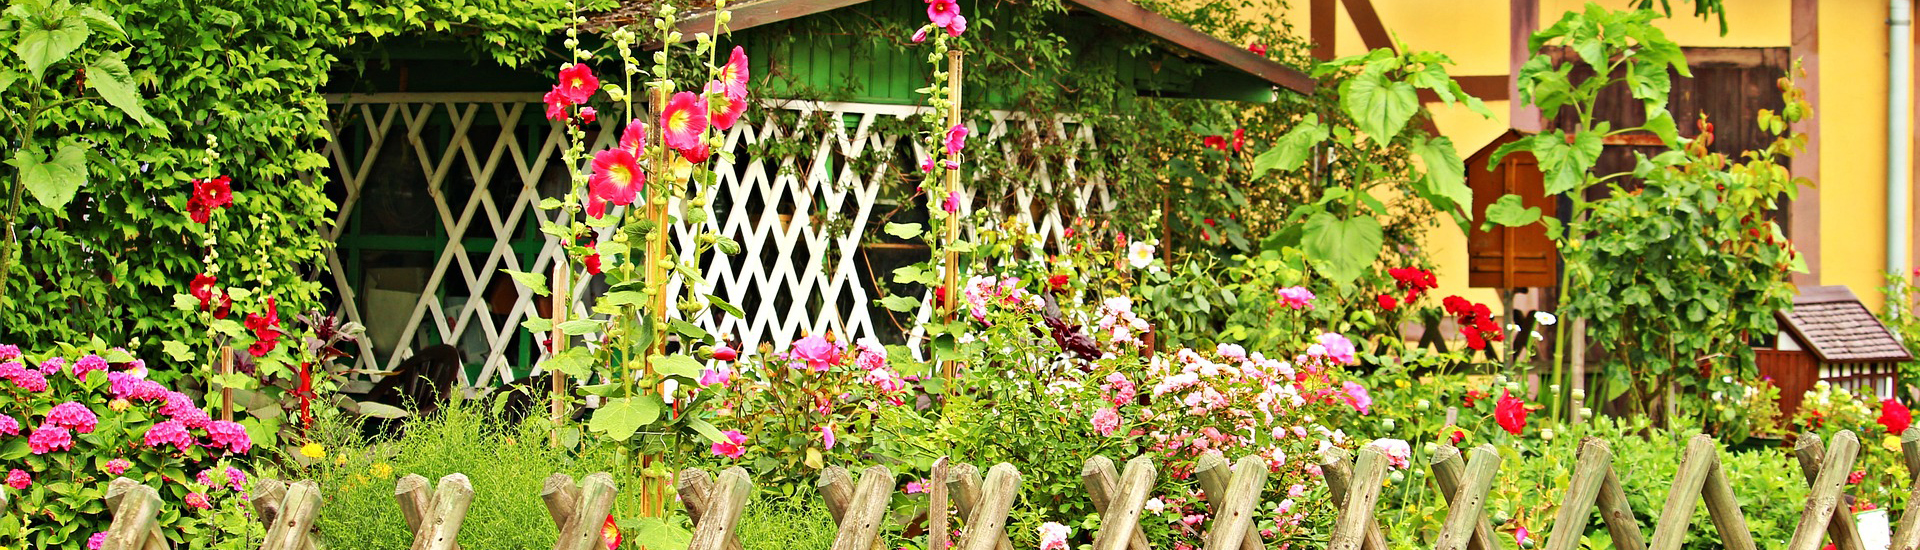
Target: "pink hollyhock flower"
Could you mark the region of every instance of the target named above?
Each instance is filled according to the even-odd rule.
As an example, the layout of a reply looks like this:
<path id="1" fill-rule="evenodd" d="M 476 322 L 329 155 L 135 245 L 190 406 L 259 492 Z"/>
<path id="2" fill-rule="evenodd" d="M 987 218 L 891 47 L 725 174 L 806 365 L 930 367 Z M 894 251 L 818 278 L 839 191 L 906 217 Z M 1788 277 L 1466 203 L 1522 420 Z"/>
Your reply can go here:
<path id="1" fill-rule="evenodd" d="M 922 160 L 920 167 L 925 172 L 931 172 L 936 165 L 936 160 L 930 157 Z"/>
<path id="2" fill-rule="evenodd" d="M 591 123 L 595 121 L 597 117 L 597 110 L 591 107 L 584 107 L 578 113 L 580 118 L 583 123 Z"/>
<path id="3" fill-rule="evenodd" d="M 246 454 L 250 449 L 252 444 L 249 436 L 242 425 L 236 422 L 226 421 L 212 421 L 206 425 L 207 436 L 217 446 L 222 446 L 235 454 Z"/>
<path id="4" fill-rule="evenodd" d="M 31 487 L 32 481 L 31 475 L 21 469 L 12 469 L 6 478 L 6 485 L 16 490 L 23 491 Z"/>
<path id="5" fill-rule="evenodd" d="M 73 373 L 76 378 L 81 379 L 85 379 L 87 373 L 94 371 L 108 371 L 109 365 L 105 359 L 95 354 L 90 354 L 78 360 L 73 366 Z"/>
<path id="6" fill-rule="evenodd" d="M 738 357 L 738 351 L 726 344 L 721 344 L 713 347 L 713 358 L 723 361 L 735 361 Z"/>
<path id="7" fill-rule="evenodd" d="M 943 166 L 950 170 L 957 169 L 961 166 L 959 160 L 949 159 L 943 162 Z"/>
<path id="8" fill-rule="evenodd" d="M 935 26 L 944 28 L 950 25 L 954 17 L 958 15 L 958 8 L 956 0 L 925 0 L 929 5 L 927 9 L 928 18 Z"/>
<path id="9" fill-rule="evenodd" d="M 965 125 L 955 125 L 947 131 L 944 143 L 945 152 L 949 155 L 957 155 L 964 148 L 966 139 L 970 131 Z"/>
<path id="10" fill-rule="evenodd" d="M 745 435 L 735 429 L 722 432 L 727 441 L 712 443 L 711 452 L 716 455 L 736 459 L 744 455 L 745 449 L 743 445 L 747 439 Z"/>
<path id="11" fill-rule="evenodd" d="M 1241 346 L 1229 343 L 1219 343 L 1216 347 L 1216 353 L 1231 362 L 1235 363 L 1244 362 L 1247 358 L 1245 349 Z"/>
<path id="12" fill-rule="evenodd" d="M 590 190 L 585 199 L 585 205 L 584 212 L 589 216 L 593 218 L 600 218 L 605 215 L 609 207 L 607 201 L 595 195 Z"/>
<path id="13" fill-rule="evenodd" d="M 749 78 L 749 61 L 743 47 L 735 46 L 731 52 L 728 63 L 721 68 L 717 79 L 724 84 L 729 92 L 743 99 L 748 96 Z"/>
<path id="14" fill-rule="evenodd" d="M 16 419 L 8 415 L 0 414 L 0 435 L 14 436 L 19 435 L 20 425 Z"/>
<path id="15" fill-rule="evenodd" d="M 911 37 L 911 41 L 916 44 L 924 42 L 933 26 L 930 25 L 920 27 Z"/>
<path id="16" fill-rule="evenodd" d="M 637 158 L 624 149 L 614 148 L 596 153 L 592 165 L 593 172 L 588 181 L 589 191 L 592 196 L 615 205 L 625 206 L 633 203 L 638 194 L 645 187 L 646 177 L 639 167 Z"/>
<path id="17" fill-rule="evenodd" d="M 948 25 L 944 27 L 951 37 L 959 37 L 967 30 L 967 19 L 962 15 L 956 14 Z"/>
<path id="18" fill-rule="evenodd" d="M 677 151 L 685 152 L 703 146 L 704 142 L 703 136 L 709 125 L 706 103 L 699 95 L 689 92 L 678 92 L 670 99 L 662 112 L 660 121 L 666 146 Z"/>
<path id="19" fill-rule="evenodd" d="M 804 361 L 809 369 L 815 372 L 824 372 L 833 366 L 838 364 L 841 358 L 841 350 L 838 345 L 819 335 L 812 335 L 793 343 L 790 354 L 793 358 Z"/>
<path id="20" fill-rule="evenodd" d="M 156 448 L 170 444 L 179 450 L 185 450 L 194 444 L 194 437 L 188 433 L 186 425 L 177 420 L 167 420 L 153 425 L 145 433 L 143 438 L 145 445 L 151 448 Z"/>
<path id="21" fill-rule="evenodd" d="M 735 91 L 720 81 L 714 81 L 709 83 L 706 89 L 711 122 L 714 127 L 720 130 L 730 129 L 743 114 L 747 106 L 745 95 L 736 95 Z"/>
<path id="22" fill-rule="evenodd" d="M 546 117 L 551 121 L 559 121 L 566 120 L 569 116 L 568 110 L 575 105 L 559 87 L 556 86 L 542 97 L 546 107 Z"/>
<path id="23" fill-rule="evenodd" d="M 1056 522 L 1047 522 L 1038 527 L 1040 539 L 1039 550 L 1068 550 L 1067 538 L 1071 535 L 1068 527 Z M 951 3 L 951 0 L 937 0 Z"/>
<path id="24" fill-rule="evenodd" d="M 1345 337 L 1337 333 L 1327 332 L 1319 335 L 1317 339 L 1326 350 L 1326 356 L 1337 363 L 1346 365 L 1357 364 L 1356 350 L 1352 342 Z"/>
<path id="25" fill-rule="evenodd" d="M 111 475 L 118 475 L 122 474 L 131 468 L 131 462 L 125 459 L 116 458 L 107 462 L 105 469 Z"/>
<path id="26" fill-rule="evenodd" d="M 211 504 L 206 495 L 202 493 L 195 492 L 187 494 L 183 502 L 189 507 L 199 509 L 211 509 Z"/>
<path id="27" fill-rule="evenodd" d="M 559 71 L 559 83 L 556 88 L 573 104 L 585 104 L 600 86 L 600 80 L 593 75 L 591 68 L 581 63 L 574 63 L 566 66 Z"/>
<path id="28" fill-rule="evenodd" d="M 837 442 L 835 434 L 831 425 L 817 427 L 816 429 L 822 434 L 824 446 L 826 450 L 831 450 L 836 446 Z"/>
<path id="29" fill-rule="evenodd" d="M 87 546 L 87 550 L 101 550 L 108 535 L 108 533 L 103 531 L 101 532 L 97 532 L 88 539 Z"/>
<path id="30" fill-rule="evenodd" d="M 0 344 L 0 361 L 5 361 L 17 359 L 21 356 L 21 351 L 16 345 L 8 344 Z"/>
<path id="31" fill-rule="evenodd" d="M 1406 441 L 1397 439 L 1383 439 L 1375 441 L 1373 445 L 1389 460 L 1389 464 L 1395 468 L 1404 469 L 1410 465 L 1411 450 L 1409 445 Z"/>
<path id="32" fill-rule="evenodd" d="M 1089 420 L 1096 433 L 1102 436 L 1111 436 L 1119 427 L 1121 420 L 1120 416 L 1114 408 L 1103 408 L 1095 412 Z"/>
<path id="33" fill-rule="evenodd" d="M 945 212 L 950 214 L 957 213 L 959 205 L 959 196 L 957 192 L 950 192 L 942 202 L 941 208 Z"/>
<path id="34" fill-rule="evenodd" d="M 1367 390 L 1364 386 L 1352 381 L 1346 381 L 1342 383 L 1342 388 L 1346 395 L 1346 402 L 1362 415 L 1369 415 L 1372 402 Z"/>
<path id="35" fill-rule="evenodd" d="M 633 119 L 626 126 L 618 143 L 618 148 L 626 151 L 636 159 L 643 158 L 645 154 L 646 133 L 648 128 L 647 124 L 639 119 Z"/>
<path id="36" fill-rule="evenodd" d="M 1295 309 L 1310 309 L 1312 306 L 1311 302 L 1315 299 L 1315 295 L 1310 291 L 1302 287 L 1296 286 L 1280 289 L 1278 292 L 1285 306 Z"/>
<path id="37" fill-rule="evenodd" d="M 43 425 L 30 434 L 28 442 L 32 454 L 39 455 L 54 451 L 71 450 L 73 443 L 71 435 L 68 429 L 57 425 Z"/>
<path id="38" fill-rule="evenodd" d="M 711 152 L 709 144 L 705 141 L 701 139 L 694 148 L 678 151 L 687 162 L 691 164 L 698 164 L 703 163 L 710 158 Z"/>
<path id="39" fill-rule="evenodd" d="M 77 402 L 69 401 L 55 406 L 47 413 L 46 418 L 48 422 L 61 427 L 73 429 L 79 433 L 91 433 L 98 422 L 98 417 L 85 405 Z"/>
<path id="40" fill-rule="evenodd" d="M 712 368 L 704 369 L 697 381 L 700 386 L 704 387 L 716 385 L 725 386 L 732 378 L 732 370 L 723 364 Z"/>

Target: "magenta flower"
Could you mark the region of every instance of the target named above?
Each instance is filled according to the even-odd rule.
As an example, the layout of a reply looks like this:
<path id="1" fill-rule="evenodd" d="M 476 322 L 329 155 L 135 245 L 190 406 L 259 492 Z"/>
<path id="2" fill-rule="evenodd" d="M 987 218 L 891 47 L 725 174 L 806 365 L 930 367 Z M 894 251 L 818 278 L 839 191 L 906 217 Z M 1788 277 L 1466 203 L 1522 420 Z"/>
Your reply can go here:
<path id="1" fill-rule="evenodd" d="M 180 414 L 184 411 L 190 409 L 198 410 L 198 407 L 189 396 L 179 392 L 169 392 L 164 399 L 165 403 L 157 410 L 160 414 L 172 417 Z"/>
<path id="2" fill-rule="evenodd" d="M 202 509 L 211 509 L 211 504 L 207 496 L 203 493 L 194 492 L 196 493 L 189 493 L 184 499 L 185 504 L 191 508 Z"/>
<path id="3" fill-rule="evenodd" d="M 625 149 L 615 148 L 596 153 L 592 164 L 593 172 L 588 181 L 590 195 L 599 200 L 622 206 L 632 204 L 646 183 L 646 175 L 639 167 L 637 158 Z"/>
<path id="4" fill-rule="evenodd" d="M 886 367 L 888 358 L 884 346 L 869 340 L 858 345 L 858 354 L 855 364 L 864 370 L 870 371 Z"/>
<path id="5" fill-rule="evenodd" d="M 141 380 L 135 384 L 127 396 L 130 401 L 145 401 L 150 402 L 167 400 L 171 392 L 162 384 L 149 380 Z"/>
<path id="6" fill-rule="evenodd" d="M 944 27 L 951 37 L 959 37 L 964 33 L 967 27 L 967 19 L 962 15 L 956 14 L 948 25 Z"/>
<path id="7" fill-rule="evenodd" d="M 703 136 L 709 125 L 707 105 L 698 95 L 690 92 L 678 92 L 668 102 L 666 108 L 662 111 L 660 123 L 663 131 L 663 138 L 667 147 L 684 153 L 699 147 L 704 143 Z"/>
<path id="8" fill-rule="evenodd" d="M 1103 408 L 1094 413 L 1090 419 L 1091 424 L 1097 434 L 1103 436 L 1111 436 L 1119 427 L 1121 419 L 1116 409 L 1112 408 Z"/>
<path id="9" fill-rule="evenodd" d="M 742 47 L 736 45 L 731 52 L 728 63 L 720 69 L 718 80 L 724 84 L 729 92 L 743 99 L 748 96 L 749 72 L 749 63 L 748 58 Z"/>
<path id="10" fill-rule="evenodd" d="M 745 449 L 744 444 L 747 439 L 745 435 L 736 430 L 729 430 L 722 433 L 727 441 L 712 443 L 711 452 L 716 455 L 736 459 L 744 455 Z"/>
<path id="11" fill-rule="evenodd" d="M 43 425 L 30 434 L 28 442 L 32 454 L 39 455 L 54 451 L 71 450 L 73 443 L 71 435 L 68 429 L 55 425 Z"/>
<path id="12" fill-rule="evenodd" d="M 697 381 L 700 386 L 705 387 L 717 385 L 724 387 L 732 378 L 732 373 L 731 369 L 724 365 L 720 365 L 714 368 L 703 369 L 701 374 Z"/>
<path id="13" fill-rule="evenodd" d="M 793 344 L 790 353 L 791 357 L 805 362 L 808 368 L 814 372 L 823 372 L 838 364 L 841 358 L 841 350 L 838 345 L 819 335 L 804 337 Z"/>
<path id="14" fill-rule="evenodd" d="M 713 347 L 713 358 L 722 361 L 735 361 L 738 357 L 738 351 L 731 347 L 725 344 L 721 344 Z"/>
<path id="15" fill-rule="evenodd" d="M 90 354 L 78 360 L 73 366 L 73 373 L 76 378 L 85 380 L 87 373 L 94 371 L 106 371 L 109 367 L 108 361 L 96 354 Z"/>
<path id="16" fill-rule="evenodd" d="M 916 44 L 924 42 L 933 26 L 929 25 L 927 26 L 923 26 L 916 31 L 911 37 L 911 41 Z"/>
<path id="17" fill-rule="evenodd" d="M 24 365 L 17 361 L 7 361 L 0 364 L 0 379 L 13 380 L 26 371 Z"/>
<path id="18" fill-rule="evenodd" d="M 52 424 L 66 428 L 70 428 L 80 433 L 92 433 L 99 419 L 86 405 L 77 402 L 69 401 L 55 406 L 46 414 L 46 420 Z"/>
<path id="19" fill-rule="evenodd" d="M 942 202 L 941 209 L 948 214 L 956 214 L 959 206 L 959 196 L 957 192 L 950 192 Z"/>
<path id="20" fill-rule="evenodd" d="M 210 469 L 203 470 L 196 475 L 196 482 L 211 489 L 229 488 L 236 492 L 242 490 L 245 479 L 245 474 L 236 468 L 229 467 L 222 471 Z M 218 479 L 213 478 L 216 473 L 225 476 Z"/>
<path id="21" fill-rule="evenodd" d="M 21 358 L 21 351 L 16 345 L 6 344 L 0 344 L 0 361 L 8 361 Z"/>
<path id="22" fill-rule="evenodd" d="M 920 480 L 915 480 L 907 483 L 904 490 L 905 494 L 917 494 L 927 492 L 927 484 Z"/>
<path id="23" fill-rule="evenodd" d="M 206 427 L 208 438 L 213 441 L 214 445 L 224 447 L 235 454 L 246 454 L 250 449 L 252 444 L 249 436 L 242 425 L 236 422 L 226 421 L 211 421 Z"/>
<path id="24" fill-rule="evenodd" d="M 582 104 L 587 102 L 599 87 L 600 83 L 599 79 L 593 75 L 591 68 L 582 63 L 573 63 L 559 70 L 558 78 L 559 82 L 555 89 L 567 98 L 572 104 Z"/>
<path id="25" fill-rule="evenodd" d="M 746 97 L 742 94 L 736 94 L 734 90 L 720 81 L 714 81 L 709 83 L 706 89 L 708 100 L 711 122 L 714 128 L 721 130 L 726 130 L 732 127 L 743 114 L 747 106 Z"/>
<path id="26" fill-rule="evenodd" d="M 130 469 L 132 465 L 131 462 L 125 459 L 117 458 L 109 461 L 106 465 L 106 471 L 111 475 L 119 475 Z"/>
<path id="27" fill-rule="evenodd" d="M 54 357 L 48 359 L 39 365 L 40 372 L 46 375 L 52 375 L 60 372 L 66 367 L 67 363 L 65 359 L 60 357 Z"/>
<path id="28" fill-rule="evenodd" d="M 954 17 L 958 15 L 958 8 L 956 0 L 926 0 L 928 4 L 927 13 L 930 20 L 934 25 L 943 28 L 950 25 Z"/>
<path id="29" fill-rule="evenodd" d="M 100 550 L 103 546 L 106 539 L 107 539 L 108 533 L 103 531 L 104 532 L 97 532 L 88 539 L 87 548 L 89 550 Z"/>
<path id="30" fill-rule="evenodd" d="M 11 436 L 19 435 L 20 425 L 16 419 L 8 415 L 0 415 L 0 434 Z"/>
<path id="31" fill-rule="evenodd" d="M 618 144 L 618 148 L 626 151 L 636 159 L 644 158 L 646 137 L 648 126 L 645 122 L 639 119 L 633 119 L 625 127 Z"/>
<path id="32" fill-rule="evenodd" d="M 1294 309 L 1310 309 L 1312 306 L 1311 302 L 1315 299 L 1315 295 L 1311 291 L 1299 286 L 1291 287 L 1280 289 L 1278 293 L 1284 305 Z"/>
<path id="33" fill-rule="evenodd" d="M 31 475 L 21 469 L 12 469 L 6 478 L 6 485 L 16 490 L 23 491 L 31 487 L 32 481 Z"/>
<path id="34" fill-rule="evenodd" d="M 185 450 L 195 443 L 193 436 L 188 433 L 186 425 L 177 420 L 169 420 L 153 424 L 144 435 L 144 444 L 151 448 L 158 448 L 169 443 L 179 450 Z"/>
<path id="35" fill-rule="evenodd" d="M 1348 404 L 1361 414 L 1364 415 L 1370 414 L 1370 408 L 1372 401 L 1365 387 L 1353 381 L 1345 381 L 1342 385 L 1347 397 Z"/>
<path id="36" fill-rule="evenodd" d="M 36 370 L 24 369 L 11 379 L 15 385 L 26 391 L 33 393 L 46 392 L 49 388 L 48 382 L 44 374 Z"/>
<path id="37" fill-rule="evenodd" d="M 924 159 L 923 159 L 920 166 L 923 172 L 931 172 L 937 163 L 934 158 L 929 157 Z"/>
<path id="38" fill-rule="evenodd" d="M 823 426 L 816 428 L 822 433 L 824 448 L 830 450 L 836 446 L 837 440 L 835 434 L 831 425 Z"/>
<path id="39" fill-rule="evenodd" d="M 1357 364 L 1356 351 L 1354 344 L 1345 337 L 1337 333 L 1321 333 L 1318 337 L 1319 344 L 1326 348 L 1326 356 L 1337 363 L 1348 365 Z"/>
<path id="40" fill-rule="evenodd" d="M 557 86 L 542 97 L 546 107 L 546 117 L 552 121 L 560 121 L 569 118 L 568 109 L 575 105 Z"/>
<path id="41" fill-rule="evenodd" d="M 949 155 L 957 155 L 964 147 L 966 139 L 970 131 L 965 125 L 955 125 L 947 131 L 944 143 L 945 152 Z"/>

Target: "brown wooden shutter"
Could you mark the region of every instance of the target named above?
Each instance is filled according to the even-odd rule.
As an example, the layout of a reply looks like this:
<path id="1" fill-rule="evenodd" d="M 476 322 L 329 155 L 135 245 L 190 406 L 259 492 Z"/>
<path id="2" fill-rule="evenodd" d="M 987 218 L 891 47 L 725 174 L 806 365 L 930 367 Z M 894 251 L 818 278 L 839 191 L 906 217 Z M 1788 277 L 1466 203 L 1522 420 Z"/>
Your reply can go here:
<path id="1" fill-rule="evenodd" d="M 1487 169 L 1494 150 L 1523 136 L 1518 131 L 1508 131 L 1465 160 L 1468 183 L 1474 192 L 1473 227 L 1468 239 L 1470 287 L 1499 288 L 1548 287 L 1556 285 L 1558 254 L 1554 243 L 1546 235 L 1544 226 L 1537 224 L 1513 228 L 1494 225 L 1484 231 L 1480 230 L 1487 207 L 1504 195 L 1513 194 L 1521 196 L 1523 206 L 1540 208 L 1543 217 L 1557 217 L 1557 202 L 1545 196 L 1543 176 L 1530 152 L 1517 152 L 1506 156 L 1491 170 Z"/>

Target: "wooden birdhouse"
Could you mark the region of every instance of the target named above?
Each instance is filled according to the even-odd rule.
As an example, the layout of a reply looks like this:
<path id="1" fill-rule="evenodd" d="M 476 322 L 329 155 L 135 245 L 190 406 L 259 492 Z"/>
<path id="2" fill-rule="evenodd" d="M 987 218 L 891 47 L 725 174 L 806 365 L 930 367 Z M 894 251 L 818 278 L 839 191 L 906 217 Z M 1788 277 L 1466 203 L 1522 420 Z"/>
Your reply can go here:
<path id="1" fill-rule="evenodd" d="M 1509 130 L 1465 160 L 1467 182 L 1473 192 L 1472 229 L 1468 234 L 1469 282 L 1470 287 L 1501 288 L 1549 287 L 1557 284 L 1558 252 L 1553 241 L 1547 237 L 1544 226 L 1535 224 L 1519 227 L 1506 227 L 1494 224 L 1482 230 L 1487 208 L 1503 196 L 1511 194 L 1520 196 L 1523 207 L 1539 207 L 1543 217 L 1557 217 L 1557 200 L 1545 195 L 1543 175 L 1533 154 L 1522 150 L 1508 155 L 1492 164 L 1492 153 L 1501 147 L 1527 135 L 1515 130 Z"/>
<path id="2" fill-rule="evenodd" d="M 1791 311 L 1775 312 L 1781 331 L 1771 348 L 1755 349 L 1759 372 L 1782 390 L 1779 403 L 1782 416 L 1791 417 L 1797 409 L 1804 394 L 1821 381 L 1843 388 L 1865 399 L 1878 400 L 1893 397 L 1896 390 L 1899 363 L 1913 359 L 1908 350 L 1894 333 L 1885 326 L 1844 286 L 1805 287 L 1795 298 Z"/>

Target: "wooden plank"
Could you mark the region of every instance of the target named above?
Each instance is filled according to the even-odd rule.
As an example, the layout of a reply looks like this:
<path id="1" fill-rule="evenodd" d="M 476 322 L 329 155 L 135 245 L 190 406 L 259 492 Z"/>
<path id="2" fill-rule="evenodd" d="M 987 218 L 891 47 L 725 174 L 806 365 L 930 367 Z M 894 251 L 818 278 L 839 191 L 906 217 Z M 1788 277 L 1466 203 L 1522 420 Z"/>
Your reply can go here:
<path id="1" fill-rule="evenodd" d="M 1616 550 L 1646 550 L 1647 543 L 1635 516 L 1632 511 L 1621 484 L 1614 472 L 1609 469 L 1606 473 L 1598 498 L 1598 506 Z"/>
<path id="2" fill-rule="evenodd" d="M 1333 501 L 1337 505 L 1347 502 L 1352 474 L 1351 466 L 1348 460 L 1350 455 L 1345 450 L 1338 447 L 1329 447 L 1319 458 L 1324 478 L 1328 484 Z M 1363 549 L 1368 550 L 1387 550 L 1383 534 L 1375 522 L 1369 520 L 1363 538 Z"/>
<path id="3" fill-rule="evenodd" d="M 1852 523 L 1852 518 L 1844 513 L 1836 515 L 1847 478 L 1857 457 L 1860 443 L 1850 430 L 1837 433 L 1819 463 L 1816 474 L 1809 483 L 1809 493 L 1797 527 L 1786 548 L 1790 550 L 1817 550 L 1822 544 L 1830 523 Z M 1796 449 L 1796 457 L 1806 454 Z M 1807 438 L 1817 445 L 1818 438 Z"/>
<path id="4" fill-rule="evenodd" d="M 878 535 L 882 528 L 891 494 L 896 484 L 895 475 L 885 466 L 875 465 L 864 470 L 854 491 L 852 499 L 845 508 L 839 521 L 839 530 L 832 548 L 836 550 L 866 550 L 872 548 L 876 542 L 880 542 Z"/>
<path id="5" fill-rule="evenodd" d="M 1909 481 L 1920 481 L 1920 426 L 1910 426 L 1901 435 L 1900 440 L 1903 462 L 1909 474 Z"/>
<path id="6" fill-rule="evenodd" d="M 1337 57 L 1337 9 L 1336 0 L 1310 0 L 1309 30 L 1312 44 L 1311 56 L 1321 61 L 1329 61 Z"/>
<path id="7" fill-rule="evenodd" d="M 1554 520 L 1552 531 L 1546 540 L 1545 550 L 1573 550 L 1579 547 L 1580 538 L 1588 526 L 1594 504 L 1599 495 L 1606 476 L 1610 473 L 1613 456 L 1607 443 L 1597 437 L 1586 437 L 1581 443 L 1566 495 Z"/>
<path id="8" fill-rule="evenodd" d="M 1257 455 L 1250 455 L 1241 458 L 1233 469 L 1231 480 L 1225 490 L 1217 495 L 1210 491 L 1206 495 L 1213 509 L 1213 524 L 1208 536 L 1207 550 L 1245 550 L 1250 541 L 1256 550 L 1265 547 L 1260 543 L 1253 521 L 1265 487 L 1269 471 L 1265 458 Z"/>
<path id="9" fill-rule="evenodd" d="M 158 517 L 162 503 L 156 490 L 142 484 L 132 483 L 125 486 L 114 506 L 110 508 L 113 518 L 107 531 L 108 535 L 102 547 L 106 550 L 147 550 L 153 548 L 149 543 L 158 526 Z M 161 548 L 165 548 L 163 539 Z"/>
<path id="10" fill-rule="evenodd" d="M 1431 457 L 1429 466 L 1433 473 L 1441 493 L 1451 505 L 1457 498 L 1467 471 L 1465 460 L 1461 457 L 1458 449 L 1449 445 L 1439 447 Z M 1498 550 L 1491 524 L 1482 517 L 1477 523 L 1468 542 L 1471 550 Z"/>
<path id="11" fill-rule="evenodd" d="M 1653 550 L 1679 550 L 1683 542 L 1707 476 L 1707 472 L 1717 459 L 1717 448 L 1711 437 L 1701 433 L 1691 439 L 1685 451 L 1656 526 L 1649 548 Z"/>
<path id="12" fill-rule="evenodd" d="M 1105 456 L 1097 455 L 1085 461 L 1081 475 L 1082 483 L 1098 513 L 1106 517 L 1113 501 L 1119 498 L 1119 476 L 1113 462 Z M 1151 550 L 1142 530 L 1136 526 L 1129 546 L 1131 550 Z M 1203 464 L 1207 457 L 1202 457 Z"/>
<path id="13" fill-rule="evenodd" d="M 260 550 L 295 550 L 303 547 L 307 542 L 308 534 L 311 530 L 323 499 L 317 484 L 310 480 L 303 480 L 295 483 L 288 487 L 279 516 L 266 534 Z"/>
<path id="14" fill-rule="evenodd" d="M 455 550 L 458 534 L 466 516 L 474 494 L 470 480 L 464 474 L 455 473 L 442 477 L 433 494 L 430 507 L 417 525 L 412 550 Z"/>
<path id="15" fill-rule="evenodd" d="M 1101 528 L 1094 541 L 1093 550 L 1128 550 L 1133 534 L 1139 526 L 1141 512 L 1150 496 L 1157 477 L 1157 471 L 1148 455 L 1141 455 L 1128 462 L 1121 476 L 1118 495 L 1108 504 L 1107 511 L 1101 517 Z M 962 550 L 974 550 L 969 547 Z"/>
<path id="16" fill-rule="evenodd" d="M 1758 550 L 1730 482 L 1726 477 L 1717 455 L 1710 466 L 1704 483 L 1702 496 L 1711 520 L 1722 537 L 1723 547 L 1727 550 Z"/>
<path id="17" fill-rule="evenodd" d="M 1008 514 L 1020 490 L 1021 476 L 1014 467 L 1006 463 L 1000 463 L 991 468 L 986 477 L 980 497 L 969 516 L 964 533 L 958 546 L 958 550 L 994 550 L 1004 536 Z"/>
<path id="18" fill-rule="evenodd" d="M 853 498 L 853 482 L 851 476 L 845 468 L 838 466 L 830 466 L 822 470 L 820 478 L 816 483 L 816 489 L 821 495 L 831 517 L 837 524 L 843 520 L 848 506 Z"/>
<path id="19" fill-rule="evenodd" d="M 1379 449 L 1369 446 L 1359 450 L 1345 501 L 1336 504 L 1340 509 L 1328 548 L 1332 550 L 1356 550 L 1361 548 L 1367 527 L 1374 521 L 1373 515 L 1389 461 Z"/>
<path id="20" fill-rule="evenodd" d="M 543 483 L 541 498 L 556 529 L 564 530 L 567 522 L 573 515 L 578 501 L 580 490 L 579 486 L 571 476 L 563 473 L 555 473 L 547 478 Z"/>
<path id="21" fill-rule="evenodd" d="M 1461 550 L 1467 547 L 1469 540 L 1475 538 L 1483 522 L 1487 495 L 1490 491 L 1501 461 L 1497 453 L 1491 445 L 1482 445 L 1472 450 L 1472 458 L 1467 464 L 1464 475 L 1459 478 L 1456 489 L 1443 494 L 1450 493 L 1448 514 L 1443 522 L 1441 532 L 1436 542 L 1436 550 Z"/>
<path id="22" fill-rule="evenodd" d="M 689 517 L 697 526 L 708 513 L 709 502 L 712 498 L 713 483 L 707 471 L 697 468 L 687 468 L 678 473 L 676 486 L 680 499 Z M 730 536 L 726 542 L 724 550 L 742 550 L 745 545 L 735 536 Z"/>
<path id="23" fill-rule="evenodd" d="M 1920 510 L 1915 510 L 1910 503 L 1908 510 L 1902 513 L 1897 526 L 1890 540 L 1889 550 L 1914 550 L 1920 546 Z M 1903 502 L 1912 503 L 1920 502 L 1920 483 L 1914 483 L 1910 491 L 1909 498 Z"/>
<path id="24" fill-rule="evenodd" d="M 120 477 L 110 483 L 109 488 L 104 499 L 109 513 L 117 514 L 122 503 L 125 499 L 135 488 L 144 486 L 130 478 Z M 140 548 L 144 550 L 166 550 L 170 549 L 170 544 L 162 534 L 156 529 L 148 529 L 147 539 Z M 268 488 L 280 482 L 268 478 L 256 484 L 256 487 Z M 279 503 L 280 495 L 269 495 L 276 510 Z M 4 491 L 0 491 L 0 497 L 4 497 Z"/>
<path id="25" fill-rule="evenodd" d="M 1342 4 L 1346 7 L 1350 19 L 1356 28 L 1366 48 L 1372 50 L 1384 48 L 1398 52 L 1397 46 L 1391 38 L 1373 5 L 1371 0 L 1342 0 Z"/>
<path id="26" fill-rule="evenodd" d="M 561 530 L 553 550 L 596 550 L 604 546 L 601 539 L 605 519 L 609 516 L 617 495 L 617 488 L 610 473 L 600 472 L 589 475 L 583 480 L 573 515 L 567 521 L 566 527 Z"/>
<path id="27" fill-rule="evenodd" d="M 957 509 L 962 516 L 970 518 L 982 496 L 984 483 L 976 467 L 970 464 L 959 464 L 951 467 L 947 484 Z M 996 545 L 996 550 L 1012 550 L 1011 539 L 1003 533 Z"/>
<path id="28" fill-rule="evenodd" d="M 1794 454 L 1804 479 L 1810 488 L 1813 486 L 1825 457 L 1822 438 L 1816 433 L 1809 432 L 1800 436 L 1796 444 Z M 1852 521 L 1829 521 L 1826 526 L 1828 536 L 1833 542 L 1837 550 L 1866 550 L 1856 523 Z"/>
<path id="29" fill-rule="evenodd" d="M 1248 51 L 1244 48 L 1225 42 L 1126 0 L 1068 0 L 1071 2 L 1173 43 L 1201 55 L 1265 80 L 1278 86 L 1304 94 L 1311 94 L 1317 84 L 1313 78 L 1304 73 Z"/>
<path id="30" fill-rule="evenodd" d="M 944 549 L 948 547 L 951 538 L 950 525 L 951 503 L 949 497 L 949 485 L 945 482 L 949 474 L 948 458 L 943 456 L 935 461 L 931 468 L 927 489 L 929 496 L 928 529 L 929 535 L 927 549 Z"/>
<path id="31" fill-rule="evenodd" d="M 1211 513 L 1218 517 L 1229 485 L 1232 473 L 1224 456 L 1217 452 L 1209 452 L 1201 456 L 1196 465 L 1194 474 L 1199 482 Z M 1264 544 L 1258 532 L 1253 526 L 1249 526 L 1240 546 L 1240 550 L 1264 550 Z"/>
<path id="32" fill-rule="evenodd" d="M 706 503 L 703 515 L 696 526 L 687 550 L 723 550 L 731 542 L 736 542 L 735 530 L 739 518 L 753 489 L 746 471 L 738 466 L 722 471 Z"/>

